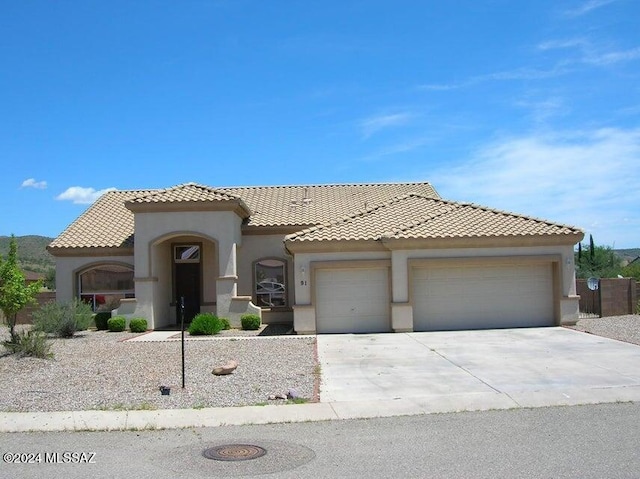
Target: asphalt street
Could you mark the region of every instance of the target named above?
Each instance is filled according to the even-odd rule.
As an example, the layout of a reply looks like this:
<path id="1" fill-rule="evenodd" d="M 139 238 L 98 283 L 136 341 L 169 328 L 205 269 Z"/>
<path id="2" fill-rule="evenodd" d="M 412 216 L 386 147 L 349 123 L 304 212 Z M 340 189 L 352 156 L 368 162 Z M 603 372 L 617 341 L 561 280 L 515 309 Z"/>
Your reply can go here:
<path id="1" fill-rule="evenodd" d="M 149 431 L 97 432 L 0 433 L 0 450 L 3 454 L 0 478 L 173 478 L 235 477 L 320 478 L 354 477 L 490 478 L 640 478 L 640 403 L 614 403 L 597 405 L 482 411 L 385 418 L 282 424 L 236 426 Z M 204 458 L 203 451 L 227 445 L 244 444 L 263 448 L 267 453 L 259 458 L 242 461 L 222 461 Z M 31 461 L 27 464 L 17 464 L 16 460 Z"/>

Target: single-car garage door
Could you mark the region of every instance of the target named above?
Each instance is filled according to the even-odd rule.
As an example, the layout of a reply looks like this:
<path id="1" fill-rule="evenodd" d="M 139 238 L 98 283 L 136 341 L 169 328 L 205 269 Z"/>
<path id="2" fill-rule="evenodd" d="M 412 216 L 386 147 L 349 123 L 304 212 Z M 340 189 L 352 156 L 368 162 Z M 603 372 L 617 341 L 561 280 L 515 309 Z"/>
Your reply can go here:
<path id="1" fill-rule="evenodd" d="M 554 324 L 553 287 L 553 273 L 552 264 L 547 262 L 527 264 L 475 264 L 471 265 L 459 264 L 445 266 L 421 267 L 413 269 L 414 331 L 422 331 L 550 326 Z"/>
<path id="2" fill-rule="evenodd" d="M 316 328 L 318 333 L 355 333 L 390 332 L 388 268 L 384 268 L 322 269 L 316 271 L 315 281 L 316 285 Z"/>

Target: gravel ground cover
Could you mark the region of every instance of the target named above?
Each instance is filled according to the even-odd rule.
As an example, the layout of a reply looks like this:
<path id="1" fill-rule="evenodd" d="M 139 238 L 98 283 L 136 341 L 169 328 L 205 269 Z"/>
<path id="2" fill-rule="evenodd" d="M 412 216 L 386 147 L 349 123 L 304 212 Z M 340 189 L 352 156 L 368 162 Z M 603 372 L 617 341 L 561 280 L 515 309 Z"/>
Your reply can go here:
<path id="1" fill-rule="evenodd" d="M 181 341 L 131 342 L 125 340 L 137 336 L 128 332 L 85 331 L 70 339 L 52 339 L 54 358 L 47 360 L 4 354 L 4 348 L 0 346 L 0 411 L 30 411 L 198 408 L 253 405 L 267 403 L 269 395 L 286 394 L 289 389 L 294 389 L 301 398 L 314 399 L 316 374 L 315 359 L 315 338 L 291 336 L 258 336 L 259 332 L 237 332 L 238 338 L 229 330 L 226 339 L 206 340 L 186 340 L 185 345 L 185 389 L 181 389 Z M 214 367 L 222 365 L 234 359 L 239 365 L 232 375 L 216 376 L 211 373 Z M 171 386 L 170 395 L 161 395 L 159 389 L 161 385 Z M 1 327 L 0 340 L 8 339 L 7 326 Z"/>
<path id="2" fill-rule="evenodd" d="M 192 408 L 242 406 L 268 403 L 270 395 L 283 394 L 294 388 L 301 398 L 315 400 L 317 392 L 315 338 L 286 335 L 288 330 L 276 327 L 269 330 L 249 331 L 232 330 L 221 333 L 222 340 L 186 340 L 186 389 L 181 388 L 181 341 L 135 342 L 125 341 L 137 335 L 127 332 L 85 331 L 70 339 L 52 339 L 54 359 L 45 360 L 5 354 L 0 346 L 0 411 L 31 411 Z M 581 319 L 572 329 L 640 345 L 640 315 L 627 315 L 604 318 Z M 240 364 L 232 375 L 215 377 L 210 371 L 230 360 L 235 360 Z M 160 395 L 159 385 L 171 386 L 171 395 Z M 8 338 L 7 327 L 0 327 L 0 341 Z"/>
<path id="3" fill-rule="evenodd" d="M 625 315 L 621 316 L 617 316 L 598 318 L 580 319 L 575 326 L 570 327 L 573 329 L 609 338 L 640 345 L 640 315 Z"/>

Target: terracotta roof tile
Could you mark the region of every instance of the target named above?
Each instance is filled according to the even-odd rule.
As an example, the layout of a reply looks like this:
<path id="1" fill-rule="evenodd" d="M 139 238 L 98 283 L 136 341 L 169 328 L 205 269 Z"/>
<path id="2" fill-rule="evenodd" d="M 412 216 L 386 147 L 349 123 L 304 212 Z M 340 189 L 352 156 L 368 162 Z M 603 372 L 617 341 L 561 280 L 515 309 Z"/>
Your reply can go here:
<path id="1" fill-rule="evenodd" d="M 237 196 L 221 190 L 193 183 L 179 185 L 166 189 L 158 190 L 154 190 L 142 195 L 131 198 L 128 202 L 136 204 L 153 203 L 201 202 L 209 202 L 222 201 L 237 200 L 241 199 Z"/>
<path id="2" fill-rule="evenodd" d="M 308 241 L 361 240 L 376 240 L 391 238 L 402 239 L 502 237 L 513 236 L 568 235 L 581 234 L 579 229 L 538 219 L 490 209 L 476 205 L 454 202 L 413 194 L 409 194 L 342 218 L 336 221 L 316 226 L 288 236 L 286 240 L 291 242 Z"/>
<path id="3" fill-rule="evenodd" d="M 491 236 L 577 234 L 579 229 L 472 205 L 441 200 L 429 183 L 400 183 L 214 188 L 191 183 L 171 188 L 158 190 L 113 191 L 104 194 L 50 244 L 51 250 L 73 248 L 132 248 L 134 239 L 134 213 L 124 206 L 157 203 L 238 201 L 253 213 L 245 224 L 257 227 L 292 227 L 307 228 L 298 233 L 287 237 L 288 241 L 317 241 L 343 239 L 418 238 L 474 237 Z"/>
<path id="4" fill-rule="evenodd" d="M 52 249 L 63 248 L 88 248 L 92 247 L 113 248 L 133 248 L 134 214 L 125 207 L 125 202 L 133 199 L 138 196 L 148 194 L 151 190 L 138 190 L 136 191 L 113 191 L 105 193 L 68 227 L 48 246 Z"/>
<path id="5" fill-rule="evenodd" d="M 309 226 L 333 220 L 338 217 L 345 215 L 411 192 L 430 197 L 440 197 L 429 183 L 383 183 L 381 184 L 341 184 L 253 187 L 218 188 L 218 190 L 242 197 L 252 212 L 248 225 L 253 226 Z"/>

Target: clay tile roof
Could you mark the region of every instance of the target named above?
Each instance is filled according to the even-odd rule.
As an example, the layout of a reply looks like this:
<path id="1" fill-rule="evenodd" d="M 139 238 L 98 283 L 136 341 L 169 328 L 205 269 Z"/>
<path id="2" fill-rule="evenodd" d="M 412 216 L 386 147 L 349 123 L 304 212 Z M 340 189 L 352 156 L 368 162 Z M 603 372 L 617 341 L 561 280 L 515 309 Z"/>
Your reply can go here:
<path id="1" fill-rule="evenodd" d="M 221 190 L 193 183 L 186 183 L 166 189 L 151 191 L 147 193 L 130 199 L 128 203 L 133 204 L 156 203 L 201 202 L 211 202 L 222 201 L 237 200 L 241 199 L 237 196 Z"/>
<path id="2" fill-rule="evenodd" d="M 430 198 L 415 194 L 408 194 L 334 221 L 313 227 L 287 236 L 286 240 L 290 242 L 312 241 L 353 240 L 469 238 L 490 237 L 565 235 L 578 235 L 582 233 L 579 229 L 538 219 L 490 209 L 476 205 L 452 202 L 436 198 Z"/>
<path id="3" fill-rule="evenodd" d="M 139 190 L 135 191 L 113 191 L 105 193 L 55 239 L 48 247 L 52 250 L 66 248 L 133 248 L 134 214 L 125 207 L 125 202 L 133 199 L 140 195 L 145 195 L 153 190 Z"/>
<path id="4" fill-rule="evenodd" d="M 428 182 L 420 183 L 345 184 L 308 185 L 220 188 L 218 189 L 241 197 L 252 211 L 248 226 L 310 226 L 334 220 L 340 217 L 388 200 L 394 197 L 412 192 L 425 196 L 439 198 L 438 194 Z"/>
<path id="5" fill-rule="evenodd" d="M 188 183 L 165 189 L 122 191 L 114 191 L 104 194 L 49 245 L 51 251 L 72 248 L 132 248 L 134 237 L 134 213 L 125 206 L 133 207 L 156 204 L 183 204 L 191 202 L 195 205 L 203 205 L 210 202 L 239 201 L 252 214 L 246 221 L 248 226 L 302 228 L 328 221 L 382 201 L 386 201 L 398 195 L 414 192 L 427 196 L 438 197 L 437 193 L 429 183 L 350 184 L 236 187 L 212 188 L 192 183 Z"/>

